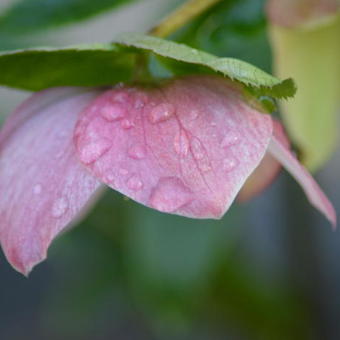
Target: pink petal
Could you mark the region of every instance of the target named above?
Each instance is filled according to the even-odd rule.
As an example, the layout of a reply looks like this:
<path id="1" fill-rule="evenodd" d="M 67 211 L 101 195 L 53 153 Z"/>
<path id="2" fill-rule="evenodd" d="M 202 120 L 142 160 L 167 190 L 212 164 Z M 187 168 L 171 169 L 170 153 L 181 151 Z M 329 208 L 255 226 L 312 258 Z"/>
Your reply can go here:
<path id="1" fill-rule="evenodd" d="M 311 204 L 317 209 L 325 215 L 327 219 L 331 222 L 334 227 L 336 226 L 336 213 L 333 206 L 319 186 L 314 179 L 304 167 L 300 164 L 296 158 L 291 152 L 287 146 L 281 141 L 280 136 L 277 135 L 274 129 L 274 134 L 269 146 L 269 151 L 286 169 L 296 180 L 300 184 L 306 195 Z"/>
<path id="2" fill-rule="evenodd" d="M 44 91 L 34 95 L 26 101 L 9 117 L 0 134 L 0 239 L 2 247 L 8 260 L 16 269 L 24 274 L 28 274 L 34 265 L 45 259 L 48 246 L 52 240 L 79 212 L 99 186 L 99 182 L 80 164 L 75 156 L 75 149 L 72 139 L 74 127 L 79 113 L 98 93 L 94 91 L 72 88 L 57 88 Z"/>
<path id="3" fill-rule="evenodd" d="M 281 169 L 281 165 L 276 158 L 272 156 L 268 151 L 259 165 L 247 180 L 239 193 L 237 198 L 239 202 L 244 202 L 250 199 L 259 194 L 267 188 L 275 179 L 279 173 Z M 290 144 L 288 139 L 280 122 L 276 120 L 273 120 L 273 126 L 275 133 L 277 137 L 286 148 L 289 148 Z"/>
<path id="4" fill-rule="evenodd" d="M 198 218 L 219 218 L 227 210 L 245 181 L 262 159 L 272 135 L 272 122 L 269 116 L 259 113 L 248 105 L 242 96 L 240 88 L 223 78 L 210 76 L 193 76 L 172 81 L 159 88 L 146 89 L 126 87 L 118 88 L 106 92 L 84 111 L 75 129 L 75 141 L 80 160 L 99 178 L 113 188 L 141 203 L 160 211 Z"/>
<path id="5" fill-rule="evenodd" d="M 316 21 L 335 14 L 339 9 L 340 6 L 338 0 L 268 0 L 267 5 L 267 11 L 268 17 L 271 23 L 279 26 L 290 27 L 294 27 L 311 24 Z"/>

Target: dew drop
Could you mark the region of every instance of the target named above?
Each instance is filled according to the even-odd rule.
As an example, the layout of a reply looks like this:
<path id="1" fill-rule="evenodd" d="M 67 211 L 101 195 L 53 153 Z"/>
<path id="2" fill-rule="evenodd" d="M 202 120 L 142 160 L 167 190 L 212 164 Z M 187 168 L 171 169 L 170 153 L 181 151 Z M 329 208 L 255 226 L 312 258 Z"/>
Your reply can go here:
<path id="1" fill-rule="evenodd" d="M 119 174 L 123 176 L 125 176 L 129 173 L 127 169 L 123 168 L 120 168 L 119 170 Z"/>
<path id="2" fill-rule="evenodd" d="M 102 139 L 97 140 L 86 143 L 84 145 L 80 145 L 80 159 L 83 163 L 88 164 L 92 163 L 96 161 L 107 151 L 108 151 L 111 146 L 111 142 L 110 140 L 106 138 L 102 138 Z"/>
<path id="3" fill-rule="evenodd" d="M 63 216 L 66 212 L 69 206 L 68 201 L 65 197 L 59 197 L 54 203 L 52 207 L 52 216 L 58 218 Z"/>
<path id="4" fill-rule="evenodd" d="M 105 176 L 105 182 L 111 184 L 113 184 L 114 180 L 114 175 L 111 173 L 107 173 Z"/>
<path id="5" fill-rule="evenodd" d="M 145 158 L 146 154 L 145 146 L 138 144 L 131 146 L 130 149 L 128 151 L 128 155 L 132 158 L 137 159 L 141 159 Z"/>
<path id="6" fill-rule="evenodd" d="M 207 172 L 211 170 L 211 167 L 210 162 L 205 149 L 199 139 L 195 138 L 193 138 L 191 142 L 191 151 L 194 158 L 197 162 L 199 169 L 203 172 Z"/>
<path id="7" fill-rule="evenodd" d="M 185 133 L 186 132 L 181 131 L 175 136 L 174 141 L 174 148 L 177 154 L 185 156 L 188 154 L 189 146 L 189 142 L 188 138 Z"/>
<path id="8" fill-rule="evenodd" d="M 228 147 L 232 145 L 238 144 L 239 142 L 239 135 L 233 132 L 230 132 L 226 134 L 221 143 L 221 146 L 224 148 Z"/>
<path id="9" fill-rule="evenodd" d="M 126 112 L 126 109 L 120 104 L 110 104 L 112 105 L 107 105 L 102 108 L 100 112 L 101 116 L 108 121 L 113 121 L 121 119 L 125 116 Z"/>
<path id="10" fill-rule="evenodd" d="M 200 160 L 205 157 L 205 151 L 203 146 L 199 139 L 195 138 L 193 138 L 191 142 L 191 149 L 193 156 L 196 160 Z"/>
<path id="11" fill-rule="evenodd" d="M 42 189 L 42 185 L 41 184 L 38 184 L 34 185 L 33 189 L 33 193 L 37 195 L 39 195 L 41 193 Z"/>
<path id="12" fill-rule="evenodd" d="M 141 190 L 143 187 L 143 183 L 138 175 L 133 175 L 127 180 L 127 184 L 128 188 L 132 190 L 137 191 Z"/>
<path id="13" fill-rule="evenodd" d="M 149 117 L 150 122 L 154 124 L 160 122 L 165 121 L 172 117 L 175 112 L 175 108 L 172 104 L 168 103 L 161 103 L 153 108 L 150 112 Z"/>
<path id="14" fill-rule="evenodd" d="M 124 83 L 122 82 L 117 83 L 114 87 L 116 89 L 120 89 L 124 87 Z"/>
<path id="15" fill-rule="evenodd" d="M 238 163 L 236 159 L 234 158 L 228 158 L 223 161 L 223 169 L 228 172 L 233 170 L 237 165 Z"/>
<path id="16" fill-rule="evenodd" d="M 137 94 L 137 96 L 134 103 L 134 108 L 138 110 L 139 109 L 143 108 L 145 105 L 145 100 L 144 96 L 139 95 L 139 97 Z"/>
<path id="17" fill-rule="evenodd" d="M 112 102 L 117 103 L 126 103 L 128 101 L 128 97 L 129 97 L 127 93 L 122 91 L 120 91 L 115 93 L 114 93 L 111 99 Z M 120 87 L 122 87 L 121 85 Z"/>
<path id="18" fill-rule="evenodd" d="M 199 114 L 197 110 L 190 110 L 188 114 L 189 120 L 193 121 L 197 119 Z"/>
<path id="19" fill-rule="evenodd" d="M 157 184 L 152 190 L 149 201 L 150 206 L 160 211 L 167 212 L 173 212 L 188 203 L 192 200 L 192 193 L 190 189 L 184 184 L 182 180 L 176 177 L 164 177 L 159 180 Z"/>
<path id="20" fill-rule="evenodd" d="M 124 129 L 131 129 L 129 128 L 133 127 L 133 123 L 128 119 L 123 119 L 121 122 L 121 127 Z"/>
<path id="21" fill-rule="evenodd" d="M 208 159 L 206 158 L 205 158 L 201 160 L 198 165 L 201 171 L 204 172 L 208 172 L 212 170 L 212 168 Z"/>

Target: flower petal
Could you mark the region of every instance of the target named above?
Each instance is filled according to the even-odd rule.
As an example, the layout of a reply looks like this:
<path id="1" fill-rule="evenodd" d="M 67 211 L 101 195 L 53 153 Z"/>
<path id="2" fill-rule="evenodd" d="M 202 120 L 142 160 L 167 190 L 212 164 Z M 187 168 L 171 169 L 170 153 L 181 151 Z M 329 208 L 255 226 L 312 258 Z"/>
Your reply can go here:
<path id="1" fill-rule="evenodd" d="M 275 179 L 281 170 L 281 166 L 280 162 L 268 152 L 267 152 L 259 165 L 247 180 L 239 193 L 237 198 L 239 202 L 244 202 L 250 199 L 259 194 L 269 186 Z M 276 136 L 285 147 L 289 148 L 290 144 L 282 125 L 279 121 L 273 119 L 273 127 Z"/>
<path id="2" fill-rule="evenodd" d="M 283 143 L 277 135 L 274 129 L 274 134 L 269 146 L 269 151 L 286 169 L 296 180 L 300 184 L 306 195 L 308 199 L 312 205 L 326 216 L 326 217 L 332 224 L 335 228 L 336 222 L 336 213 L 333 206 L 319 186 L 314 179 L 304 167 L 300 164 L 296 158 L 291 152 L 287 146 Z"/>
<path id="3" fill-rule="evenodd" d="M 28 274 L 32 267 L 46 257 L 47 248 L 52 240 L 79 212 L 99 186 L 99 182 L 80 164 L 75 156 L 75 149 L 72 139 L 74 126 L 80 112 L 99 92 L 73 88 L 57 88 L 43 91 L 34 95 L 22 104 L 9 118 L 0 133 L 0 239 L 2 247 L 8 260 L 16 269 L 24 274 Z"/>
<path id="4" fill-rule="evenodd" d="M 271 23 L 279 26 L 288 27 L 294 27 L 310 25 L 314 24 L 326 18 L 336 14 L 340 7 L 338 0 L 268 0 L 266 10 Z"/>
<path id="5" fill-rule="evenodd" d="M 245 181 L 262 159 L 272 135 L 272 121 L 269 116 L 256 111 L 245 102 L 240 88 L 223 78 L 210 76 L 192 76 L 171 81 L 160 88 L 147 89 L 123 87 L 108 91 L 96 99 L 94 103 L 83 112 L 75 131 L 75 141 L 80 160 L 99 178 L 110 186 L 137 201 L 160 211 L 198 218 L 220 218 L 229 207 Z"/>

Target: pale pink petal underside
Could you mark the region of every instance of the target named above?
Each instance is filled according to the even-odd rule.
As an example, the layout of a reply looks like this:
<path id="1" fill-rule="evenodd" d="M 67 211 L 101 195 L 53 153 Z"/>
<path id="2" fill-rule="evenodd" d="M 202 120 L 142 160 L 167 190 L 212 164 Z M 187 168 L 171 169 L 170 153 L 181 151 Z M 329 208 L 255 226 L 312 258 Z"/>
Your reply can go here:
<path id="1" fill-rule="evenodd" d="M 197 218 L 220 218 L 229 207 L 242 185 L 263 158 L 272 134 L 272 121 L 269 116 L 258 112 L 246 104 L 239 88 L 223 78 L 210 76 L 193 76 L 170 81 L 159 88 L 142 89 L 138 88 L 118 87 L 103 94 L 82 114 L 75 131 L 75 141 L 80 160 L 99 178 L 114 189 L 145 205 L 161 211 Z"/>
<path id="2" fill-rule="evenodd" d="M 295 27 L 310 24 L 323 18 L 336 14 L 340 7 L 340 4 L 338 0 L 268 0 L 267 5 L 267 13 L 271 23 L 279 26 L 288 27 Z"/>
<path id="3" fill-rule="evenodd" d="M 53 239 L 79 212 L 99 186 L 99 182 L 80 164 L 75 154 L 75 150 L 72 138 L 75 124 L 79 113 L 98 93 L 94 91 L 71 88 L 57 88 L 44 91 L 34 95 L 21 105 L 8 119 L 0 134 L 0 241 L 5 254 L 8 260 L 16 269 L 24 274 L 28 274 L 32 267 L 46 257 L 47 248 Z"/>
<path id="4" fill-rule="evenodd" d="M 328 199 L 317 183 L 307 170 L 302 166 L 286 145 L 285 146 L 274 132 L 273 137 L 269 145 L 269 151 L 283 166 L 296 180 L 301 186 L 305 193 L 308 199 L 313 206 L 325 215 L 327 219 L 331 222 L 334 227 L 336 226 L 336 213 L 332 204 Z"/>
<path id="5" fill-rule="evenodd" d="M 239 202 L 244 202 L 250 199 L 259 194 L 267 188 L 275 179 L 279 173 L 281 169 L 281 164 L 276 158 L 271 155 L 271 153 L 267 152 L 260 164 L 250 176 L 247 180 L 239 193 L 237 198 Z M 289 148 L 290 144 L 288 139 L 284 131 L 282 124 L 278 121 L 274 119 L 273 122 L 273 127 L 276 136 L 286 148 Z"/>

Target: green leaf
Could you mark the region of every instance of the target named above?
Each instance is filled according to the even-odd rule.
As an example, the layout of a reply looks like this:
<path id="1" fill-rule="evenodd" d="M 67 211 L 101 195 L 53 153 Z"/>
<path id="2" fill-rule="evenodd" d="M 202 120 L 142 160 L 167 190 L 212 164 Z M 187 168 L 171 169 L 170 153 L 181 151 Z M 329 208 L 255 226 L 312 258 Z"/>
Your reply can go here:
<path id="1" fill-rule="evenodd" d="M 222 74 L 234 80 L 236 80 L 250 87 L 258 95 L 267 95 L 279 98 L 284 98 L 294 96 L 296 89 L 293 80 L 289 79 L 282 81 L 251 65 L 243 61 L 231 58 L 219 58 L 213 55 L 190 47 L 186 45 L 150 36 L 137 34 L 123 34 L 116 42 L 121 44 L 127 46 L 150 51 L 160 56 L 191 64 L 203 66 L 209 69 Z"/>
<path id="2" fill-rule="evenodd" d="M 20 34 L 66 24 L 70 24 L 90 17 L 119 6 L 134 1 L 132 0 L 101 0 L 99 1 L 89 0 L 21 0 L 8 9 L 0 18 L 0 32 L 19 33 Z"/>
<path id="3" fill-rule="evenodd" d="M 134 62 L 134 54 L 123 52 L 118 47 L 113 44 L 97 44 L 93 45 L 81 45 L 59 49 L 47 48 L 20 50 L 0 53 L 0 84 L 6 86 L 35 91 L 54 86 L 91 86 L 110 85 L 122 81 L 126 81 L 130 79 Z"/>

